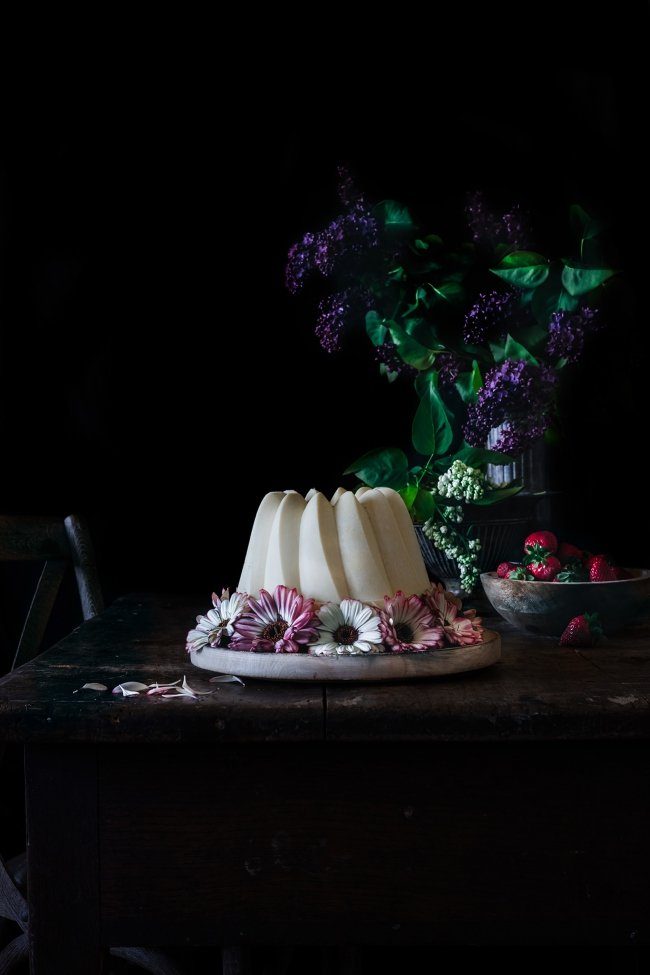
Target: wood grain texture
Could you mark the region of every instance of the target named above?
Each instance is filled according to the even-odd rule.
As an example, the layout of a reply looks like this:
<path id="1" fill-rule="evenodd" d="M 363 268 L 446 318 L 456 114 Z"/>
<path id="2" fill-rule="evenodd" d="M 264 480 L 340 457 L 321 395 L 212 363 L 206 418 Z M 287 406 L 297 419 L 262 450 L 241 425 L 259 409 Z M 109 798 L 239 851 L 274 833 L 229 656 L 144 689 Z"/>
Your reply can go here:
<path id="1" fill-rule="evenodd" d="M 97 756 L 93 749 L 80 747 L 52 747 L 38 745 L 25 749 L 26 797 L 28 832 L 28 870 L 30 963 L 32 975 L 95 975 L 103 970 L 103 954 L 100 944 L 100 906 L 97 801 Z"/>
<path id="2" fill-rule="evenodd" d="M 68 541 L 62 519 L 44 516 L 0 516 L 0 561 L 46 561 L 50 559 L 66 558 L 69 554 Z"/>
<path id="3" fill-rule="evenodd" d="M 189 655 L 193 665 L 201 669 L 265 680 L 311 682 L 356 682 L 399 681 L 424 678 L 433 678 L 483 669 L 497 662 L 500 657 L 501 642 L 498 634 L 486 629 L 482 644 L 466 647 L 458 647 L 437 651 L 403 654 L 375 654 L 329 657 L 306 654 L 278 654 L 238 651 L 206 647 Z"/>
<path id="4" fill-rule="evenodd" d="M 328 686 L 327 691 L 326 735 L 329 740 L 409 740 L 478 741 L 582 739 L 646 739 L 650 737 L 650 630 L 647 626 L 632 628 L 588 651 L 561 647 L 553 640 L 531 637 L 507 625 L 490 621 L 490 626 L 497 626 L 502 636 L 502 660 L 493 668 L 436 681 L 395 685 Z"/>
<path id="5" fill-rule="evenodd" d="M 321 687 L 273 686 L 253 682 L 245 686 L 209 684 L 209 675 L 192 668 L 185 651 L 185 636 L 197 613 L 197 603 L 156 597 L 119 600 L 101 616 L 91 620 L 48 651 L 0 682 L 0 739 L 36 742 L 134 742 L 322 739 L 323 733 L 323 703 Z M 166 701 L 159 697 L 119 697 L 110 693 L 79 690 L 85 682 L 100 682 L 111 688 L 126 680 L 169 682 L 179 678 L 186 674 L 191 687 L 214 692 L 205 698 Z"/>
<path id="6" fill-rule="evenodd" d="M 305 743 L 149 748 L 110 748 L 100 749 L 100 832 L 103 932 L 105 941 L 140 939 L 146 943 L 245 944 L 649 944 L 650 926 L 646 908 L 650 894 L 650 757 L 644 742 L 568 742 L 476 744 L 414 742 L 407 749 L 403 744 Z"/>
<path id="7" fill-rule="evenodd" d="M 124 598 L 44 654 L 0 682 L 0 739 L 36 742 L 145 742 L 299 740 L 389 740 L 486 741 L 555 739 L 648 739 L 650 730 L 650 628 L 633 627 L 592 650 L 575 651 L 497 624 L 502 637 L 502 661 L 483 671 L 429 681 L 395 684 L 329 687 L 325 696 L 321 686 L 247 681 L 246 685 L 211 685 L 204 674 L 190 665 L 184 650 L 184 637 L 200 605 L 188 599 L 147 596 Z M 124 680 L 169 681 L 184 674 L 196 689 L 216 689 L 212 695 L 195 700 L 165 701 L 159 698 L 118 698 L 107 693 L 79 691 L 83 683 L 97 681 L 112 687 Z"/>

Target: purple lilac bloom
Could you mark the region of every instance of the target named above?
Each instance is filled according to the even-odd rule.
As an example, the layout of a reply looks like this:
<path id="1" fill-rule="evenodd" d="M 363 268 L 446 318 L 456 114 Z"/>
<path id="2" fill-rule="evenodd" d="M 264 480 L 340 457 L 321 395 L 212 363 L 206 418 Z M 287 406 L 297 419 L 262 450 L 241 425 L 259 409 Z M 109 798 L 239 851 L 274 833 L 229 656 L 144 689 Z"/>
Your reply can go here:
<path id="1" fill-rule="evenodd" d="M 551 421 L 554 389 L 557 378 L 553 370 L 545 366 L 537 366 L 524 361 L 507 360 L 486 372 L 484 384 L 479 391 L 476 403 L 469 406 L 464 431 L 465 439 L 473 446 L 484 446 L 490 430 L 505 423 L 505 427 L 494 449 L 516 456 L 533 444 L 545 432 Z"/>
<path id="2" fill-rule="evenodd" d="M 342 336 L 344 331 L 354 317 L 364 315 L 371 303 L 371 296 L 367 290 L 353 286 L 320 299 L 318 306 L 318 315 L 314 329 L 316 335 L 323 349 L 331 353 L 339 351 L 342 343 Z"/>
<path id="3" fill-rule="evenodd" d="M 530 243 L 530 232 L 527 219 L 519 204 L 514 204 L 508 211 L 501 213 L 489 210 L 482 192 L 477 191 L 468 195 L 465 210 L 467 222 L 474 242 L 478 244 L 487 244 L 493 247 L 500 243 L 509 245 L 518 250 L 525 248 Z"/>
<path id="4" fill-rule="evenodd" d="M 416 376 L 417 370 L 404 361 L 399 354 L 395 345 L 390 340 L 375 348 L 375 359 L 379 362 L 385 365 L 389 372 L 404 376 L 411 377 Z"/>
<path id="5" fill-rule="evenodd" d="M 548 327 L 549 337 L 547 348 L 547 354 L 552 357 L 564 358 L 569 362 L 576 363 L 582 354 L 586 337 L 591 333 L 597 331 L 601 325 L 599 310 L 585 306 L 578 311 L 572 314 L 566 311 L 557 311 L 551 316 Z"/>
<path id="6" fill-rule="evenodd" d="M 492 290 L 493 291 L 481 293 L 476 301 L 465 315 L 463 336 L 465 344 L 480 344 L 485 341 L 488 336 L 497 336 L 509 330 L 509 323 L 515 310 L 515 293 Z"/>
<path id="7" fill-rule="evenodd" d="M 459 358 L 450 353 L 443 353 L 436 356 L 435 366 L 438 371 L 439 381 L 442 387 L 449 389 L 453 388 L 461 370 Z"/>
<path id="8" fill-rule="evenodd" d="M 361 255 L 379 244 L 379 230 L 378 223 L 364 199 L 354 188 L 351 178 L 341 171 L 339 192 L 347 210 L 338 216 L 322 231 L 315 234 L 307 233 L 300 242 L 293 244 L 289 251 L 285 275 L 286 285 L 290 292 L 295 293 L 300 290 L 309 272 L 318 271 L 325 277 L 329 276 L 343 259 Z"/>
<path id="9" fill-rule="evenodd" d="M 355 184 L 348 167 L 344 165 L 337 166 L 338 184 L 338 196 L 344 206 L 348 208 L 360 200 L 363 201 L 363 196 Z"/>

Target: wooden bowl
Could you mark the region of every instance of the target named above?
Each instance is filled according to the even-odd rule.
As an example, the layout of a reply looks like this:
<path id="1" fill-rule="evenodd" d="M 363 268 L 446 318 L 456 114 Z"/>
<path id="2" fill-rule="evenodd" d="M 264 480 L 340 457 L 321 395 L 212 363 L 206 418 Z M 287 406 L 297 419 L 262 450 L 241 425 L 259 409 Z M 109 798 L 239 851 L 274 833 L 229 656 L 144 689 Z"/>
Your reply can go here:
<path id="1" fill-rule="evenodd" d="M 604 582 L 543 582 L 499 578 L 495 572 L 482 573 L 481 579 L 486 596 L 498 614 L 518 628 L 531 633 L 559 637 L 571 619 L 579 614 L 597 612 L 606 636 L 637 618 L 650 614 L 650 570 L 630 569 L 633 578 Z"/>

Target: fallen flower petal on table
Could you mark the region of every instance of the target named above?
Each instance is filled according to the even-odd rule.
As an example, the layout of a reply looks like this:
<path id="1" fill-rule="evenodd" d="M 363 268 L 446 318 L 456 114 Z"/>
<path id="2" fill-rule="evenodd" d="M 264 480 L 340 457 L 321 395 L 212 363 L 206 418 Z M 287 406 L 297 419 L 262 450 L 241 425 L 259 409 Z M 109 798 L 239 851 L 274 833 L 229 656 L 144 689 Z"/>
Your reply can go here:
<path id="1" fill-rule="evenodd" d="M 212 691 L 198 691 L 193 689 L 188 685 L 186 677 L 184 675 L 181 690 L 187 694 L 194 696 L 208 695 L 212 693 Z"/>
<path id="2" fill-rule="evenodd" d="M 168 684 L 159 684 L 158 682 L 148 685 L 147 695 L 158 695 L 163 694 L 170 689 L 175 687 L 180 683 L 180 679 L 176 681 Z"/>
<path id="3" fill-rule="evenodd" d="M 218 675 L 209 679 L 209 683 L 238 683 L 245 687 L 245 683 L 238 677 L 234 675 Z"/>
<path id="4" fill-rule="evenodd" d="M 127 681 L 116 686 L 111 693 L 115 694 L 122 693 L 123 696 L 133 696 L 139 694 L 139 692 L 148 690 L 148 685 L 135 681 Z"/>

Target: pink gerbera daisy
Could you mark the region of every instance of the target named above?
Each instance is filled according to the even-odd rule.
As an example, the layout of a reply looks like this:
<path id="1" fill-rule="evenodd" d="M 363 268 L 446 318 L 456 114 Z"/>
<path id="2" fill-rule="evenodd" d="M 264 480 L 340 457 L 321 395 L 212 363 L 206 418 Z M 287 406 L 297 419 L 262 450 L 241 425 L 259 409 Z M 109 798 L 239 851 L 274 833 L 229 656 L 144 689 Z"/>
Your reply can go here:
<path id="1" fill-rule="evenodd" d="M 462 604 L 460 600 L 452 594 L 446 591 L 442 585 L 438 584 L 425 594 L 424 599 L 432 613 L 435 621 L 442 627 L 447 638 L 451 644 L 463 646 L 478 644 L 482 641 L 482 632 L 481 620 L 477 618 L 475 610 L 469 610 L 461 614 Z"/>
<path id="2" fill-rule="evenodd" d="M 384 645 L 393 653 L 401 653 L 409 651 L 424 651 L 439 648 L 445 645 L 443 628 L 434 622 L 431 611 L 419 596 L 413 595 L 407 598 L 401 590 L 392 597 L 384 596 L 385 609 L 380 612 L 380 629 Z"/>
<path id="3" fill-rule="evenodd" d="M 231 642 L 232 649 L 258 651 L 256 652 L 296 653 L 305 648 L 307 644 L 317 639 L 316 618 L 314 610 L 314 600 L 305 598 L 294 588 L 290 589 L 279 584 L 272 595 L 262 588 L 258 599 L 250 598 L 248 609 L 235 623 L 235 632 Z"/>

